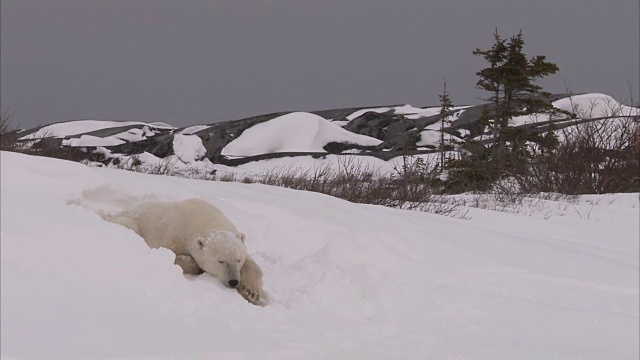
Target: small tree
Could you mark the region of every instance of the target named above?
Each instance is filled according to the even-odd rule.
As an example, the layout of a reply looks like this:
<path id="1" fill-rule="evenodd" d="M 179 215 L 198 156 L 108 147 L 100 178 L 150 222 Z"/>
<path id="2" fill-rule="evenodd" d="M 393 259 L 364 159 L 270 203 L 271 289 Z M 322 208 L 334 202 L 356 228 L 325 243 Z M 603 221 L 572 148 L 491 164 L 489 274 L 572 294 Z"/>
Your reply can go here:
<path id="1" fill-rule="evenodd" d="M 495 42 L 492 47 L 486 50 L 477 49 L 472 53 L 477 56 L 481 56 L 489 63 L 488 67 L 477 72 L 478 78 L 477 87 L 492 94 L 485 100 L 491 101 L 491 105 L 486 107 L 483 113 L 485 118 L 480 121 L 489 126 L 489 128 L 495 139 L 490 152 L 494 165 L 498 167 L 500 172 L 504 172 L 509 165 L 513 166 L 522 157 L 523 141 L 535 141 L 536 137 L 509 130 L 509 123 L 513 117 L 545 112 L 553 112 L 553 107 L 548 99 L 549 93 L 542 91 L 542 87 L 533 83 L 537 79 L 556 73 L 559 69 L 556 64 L 546 61 L 546 57 L 539 55 L 528 60 L 523 51 L 524 43 L 522 31 L 508 40 L 501 38 L 496 28 L 494 35 Z"/>
<path id="2" fill-rule="evenodd" d="M 439 95 L 439 98 L 441 106 L 440 115 L 441 119 L 440 128 L 440 142 L 439 146 L 440 154 L 440 172 L 443 172 L 445 169 L 445 135 L 444 128 L 450 124 L 451 111 L 453 107 L 453 104 L 449 97 L 446 86 L 446 81 L 444 81 L 443 91 L 442 95 Z"/>

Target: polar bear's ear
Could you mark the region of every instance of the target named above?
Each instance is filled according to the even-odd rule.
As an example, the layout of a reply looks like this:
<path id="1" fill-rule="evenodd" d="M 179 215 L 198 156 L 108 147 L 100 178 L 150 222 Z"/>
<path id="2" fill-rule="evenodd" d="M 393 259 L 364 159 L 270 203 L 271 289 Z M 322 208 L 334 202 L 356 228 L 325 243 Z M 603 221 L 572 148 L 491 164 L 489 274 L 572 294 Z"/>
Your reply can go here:
<path id="1" fill-rule="evenodd" d="M 245 243 L 245 235 L 244 233 L 240 233 L 240 238 L 243 244 Z"/>

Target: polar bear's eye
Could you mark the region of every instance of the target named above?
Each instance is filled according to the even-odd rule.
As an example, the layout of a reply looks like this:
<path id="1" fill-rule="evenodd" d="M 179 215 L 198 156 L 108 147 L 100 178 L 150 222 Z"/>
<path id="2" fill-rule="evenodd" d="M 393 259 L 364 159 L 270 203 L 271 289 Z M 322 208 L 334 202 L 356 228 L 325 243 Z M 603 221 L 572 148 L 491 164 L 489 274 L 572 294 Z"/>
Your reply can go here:
<path id="1" fill-rule="evenodd" d="M 242 260 L 238 259 L 237 262 L 240 263 L 241 261 Z"/>
<path id="2" fill-rule="evenodd" d="M 217 261 L 221 264 L 224 264 L 224 261 Z"/>

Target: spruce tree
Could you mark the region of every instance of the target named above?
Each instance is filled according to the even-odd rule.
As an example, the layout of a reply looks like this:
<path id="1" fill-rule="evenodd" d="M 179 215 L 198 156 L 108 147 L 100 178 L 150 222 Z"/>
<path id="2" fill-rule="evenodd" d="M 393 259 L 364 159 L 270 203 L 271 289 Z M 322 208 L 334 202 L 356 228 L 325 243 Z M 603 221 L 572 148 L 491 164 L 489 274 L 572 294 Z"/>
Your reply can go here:
<path id="1" fill-rule="evenodd" d="M 492 47 L 486 50 L 477 49 L 472 53 L 477 56 L 481 56 L 489 63 L 488 67 L 477 72 L 478 78 L 477 87 L 491 94 L 486 100 L 492 104 L 486 107 L 482 121 L 488 126 L 495 140 L 490 150 L 494 163 L 503 172 L 517 161 L 521 160 L 522 154 L 523 141 L 534 141 L 537 137 L 533 134 L 524 134 L 520 131 L 514 132 L 509 129 L 510 120 L 514 117 L 544 112 L 553 112 L 553 108 L 548 99 L 549 93 L 544 92 L 541 86 L 534 84 L 535 80 L 554 74 L 560 69 L 556 64 L 546 61 L 546 57 L 539 55 L 530 59 L 523 53 L 524 41 L 522 31 L 507 40 L 502 38 L 496 29 L 494 36 L 494 43 Z"/>
<path id="2" fill-rule="evenodd" d="M 445 135 L 444 128 L 450 123 L 449 119 L 451 115 L 451 111 L 453 107 L 453 104 L 449 97 L 446 86 L 446 82 L 445 80 L 442 95 L 439 95 L 439 98 L 441 106 L 440 115 L 441 119 L 440 134 L 440 142 L 439 146 L 440 154 L 440 171 L 443 172 L 445 168 Z"/>

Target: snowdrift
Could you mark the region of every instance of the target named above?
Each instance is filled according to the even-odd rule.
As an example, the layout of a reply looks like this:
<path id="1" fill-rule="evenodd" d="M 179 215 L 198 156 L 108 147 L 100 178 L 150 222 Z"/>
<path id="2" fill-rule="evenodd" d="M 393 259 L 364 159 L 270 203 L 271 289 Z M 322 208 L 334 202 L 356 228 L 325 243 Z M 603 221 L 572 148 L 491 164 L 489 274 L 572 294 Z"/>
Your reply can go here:
<path id="1" fill-rule="evenodd" d="M 350 132 L 334 124 L 319 116 L 308 113 L 296 112 L 281 116 L 253 126 L 242 133 L 239 137 L 228 144 L 221 153 L 226 156 L 250 156 L 262 154 L 284 152 L 325 152 L 323 147 L 330 142 L 345 142 L 362 145 L 373 146 L 380 144 L 380 140 L 370 137 Z"/>
<path id="2" fill-rule="evenodd" d="M 617 116 L 623 117 L 640 115 L 640 109 L 622 104 L 617 101 L 609 95 L 598 93 L 588 93 L 568 97 L 557 100 L 552 103 L 555 108 L 575 114 L 577 119 L 589 119 L 593 118 Z M 536 114 L 516 117 L 511 120 L 511 125 L 516 126 L 553 120 L 560 125 L 563 122 L 562 117 L 558 118 L 552 119 L 546 114 Z M 570 118 L 566 120 L 574 120 Z"/>
<path id="3" fill-rule="evenodd" d="M 638 193 L 584 197 L 576 205 L 550 201 L 547 206 L 562 209 L 550 218 L 471 209 L 471 221 L 422 213 L 355 204 L 318 194 L 252 184 L 211 182 L 149 175 L 119 170 L 87 167 L 77 163 L 3 152 L 1 156 L 1 354 L 3 358 L 122 358 L 311 359 L 334 358 L 401 359 L 572 359 L 577 358 L 638 359 L 639 246 Z M 178 200 L 196 196 L 217 205 L 247 236 L 248 250 L 265 271 L 265 287 L 273 302 L 265 308 L 253 306 L 209 276 L 183 277 L 169 250 L 150 250 L 134 232 L 102 220 L 97 213 L 111 213 L 147 200 Z"/>

